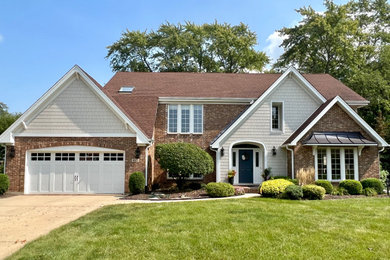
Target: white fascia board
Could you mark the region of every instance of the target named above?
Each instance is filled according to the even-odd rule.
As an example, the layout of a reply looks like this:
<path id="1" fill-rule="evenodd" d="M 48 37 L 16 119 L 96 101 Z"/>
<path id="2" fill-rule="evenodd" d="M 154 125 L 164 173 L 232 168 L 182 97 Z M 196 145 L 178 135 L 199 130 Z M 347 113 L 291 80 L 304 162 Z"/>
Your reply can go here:
<path id="1" fill-rule="evenodd" d="M 56 134 L 44 133 L 19 133 L 14 135 L 14 137 L 135 137 L 138 135 L 131 133 L 74 133 L 76 134 L 68 133 L 60 133 Z"/>
<path id="2" fill-rule="evenodd" d="M 300 139 L 322 118 L 336 103 L 340 104 L 342 109 L 353 118 L 356 123 L 357 123 L 372 136 L 372 138 L 376 140 L 380 145 L 382 147 L 388 147 L 389 145 L 385 140 L 376 133 L 374 129 L 373 129 L 354 111 L 341 97 L 337 96 L 336 96 L 316 118 L 297 136 L 289 145 L 295 146 Z"/>
<path id="3" fill-rule="evenodd" d="M 78 65 L 75 65 L 59 80 L 46 92 L 20 117 L 0 136 L 0 143 L 14 144 L 13 131 L 29 117 L 39 110 L 40 107 L 60 88 L 74 75 L 76 74 L 76 78 L 79 75 L 96 94 L 126 123 L 130 125 L 133 130 L 137 133 L 137 143 L 144 144 L 150 143 L 150 141 L 136 125 L 115 105 L 87 75 L 83 71 Z"/>
<path id="4" fill-rule="evenodd" d="M 360 107 L 368 105 L 371 102 L 367 100 L 368 101 L 359 101 L 347 100 L 345 101 L 348 105 L 353 106 L 358 106 Z"/>
<path id="5" fill-rule="evenodd" d="M 204 104 L 251 104 L 255 98 L 229 98 L 209 97 L 159 97 L 158 101 L 159 101 L 160 104 L 197 104 L 195 103 Z"/>
<path id="6" fill-rule="evenodd" d="M 285 71 L 263 94 L 239 117 L 239 119 L 234 122 L 217 140 L 212 143 L 210 147 L 214 149 L 219 148 L 221 142 L 231 135 L 232 132 L 250 115 L 262 104 L 266 97 L 268 97 L 273 91 L 290 73 L 293 73 L 308 89 L 312 91 L 315 96 L 323 103 L 327 100 L 306 80 L 295 68 L 291 67 Z"/>

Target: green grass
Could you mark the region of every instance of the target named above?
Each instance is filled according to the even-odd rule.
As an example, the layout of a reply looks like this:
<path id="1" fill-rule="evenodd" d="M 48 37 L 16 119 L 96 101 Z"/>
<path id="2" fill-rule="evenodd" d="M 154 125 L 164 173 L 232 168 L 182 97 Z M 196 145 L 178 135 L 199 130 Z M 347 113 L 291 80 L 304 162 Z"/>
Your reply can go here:
<path id="1" fill-rule="evenodd" d="M 253 198 L 246 199 L 154 204 L 135 204 L 108 206 L 93 212 L 30 243 L 10 257 L 10 259 L 73 259 L 77 258 L 90 259 L 100 258 L 109 259 L 282 259 L 388 259 L 390 255 L 390 198 L 377 198 L 317 201 L 290 201 L 273 199 Z"/>

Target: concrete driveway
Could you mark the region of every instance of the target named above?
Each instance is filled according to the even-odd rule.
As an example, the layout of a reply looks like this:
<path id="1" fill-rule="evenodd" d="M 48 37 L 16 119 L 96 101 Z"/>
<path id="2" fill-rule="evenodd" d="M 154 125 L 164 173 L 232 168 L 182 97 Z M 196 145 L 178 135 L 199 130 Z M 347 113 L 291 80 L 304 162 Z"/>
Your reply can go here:
<path id="1" fill-rule="evenodd" d="M 27 243 L 45 234 L 58 227 L 76 219 L 102 206 L 112 204 L 118 203 L 118 198 L 112 195 L 22 195 L 4 198 L 0 198 L 0 260 L 16 251 Z"/>

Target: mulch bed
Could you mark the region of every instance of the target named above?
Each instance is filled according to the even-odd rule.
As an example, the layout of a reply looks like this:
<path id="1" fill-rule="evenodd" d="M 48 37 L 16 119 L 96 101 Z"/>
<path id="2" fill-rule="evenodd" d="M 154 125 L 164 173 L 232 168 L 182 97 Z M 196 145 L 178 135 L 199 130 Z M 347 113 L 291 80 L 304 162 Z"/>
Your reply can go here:
<path id="1" fill-rule="evenodd" d="M 202 189 L 198 190 L 197 190 L 178 192 L 153 192 L 150 194 L 145 194 L 129 195 L 120 199 L 124 200 L 157 200 L 161 201 L 162 200 L 180 200 L 199 199 L 210 198 L 206 193 L 206 191 Z"/>

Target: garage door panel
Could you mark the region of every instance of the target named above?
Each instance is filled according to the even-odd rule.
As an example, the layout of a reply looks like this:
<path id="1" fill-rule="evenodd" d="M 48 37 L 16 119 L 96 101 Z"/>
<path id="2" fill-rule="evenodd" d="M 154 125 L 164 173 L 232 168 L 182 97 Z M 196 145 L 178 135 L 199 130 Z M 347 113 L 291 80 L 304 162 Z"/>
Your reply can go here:
<path id="1" fill-rule="evenodd" d="M 105 153 L 101 152 L 93 154 L 92 160 L 87 159 L 90 153 L 75 152 L 73 153 L 65 152 L 52 152 L 50 157 L 41 157 L 45 160 L 41 160 L 39 156 L 28 156 L 28 162 L 26 182 L 27 191 L 33 193 L 124 193 L 124 184 L 125 168 L 123 159 L 124 153 Z M 81 159 L 80 153 L 84 154 Z M 73 157 L 70 158 L 71 153 Z M 45 154 L 51 154 L 46 152 Z"/>
<path id="2" fill-rule="evenodd" d="M 42 192 L 50 192 L 50 164 L 45 164 L 47 163 L 40 165 L 40 185 L 41 183 L 40 190 Z"/>

